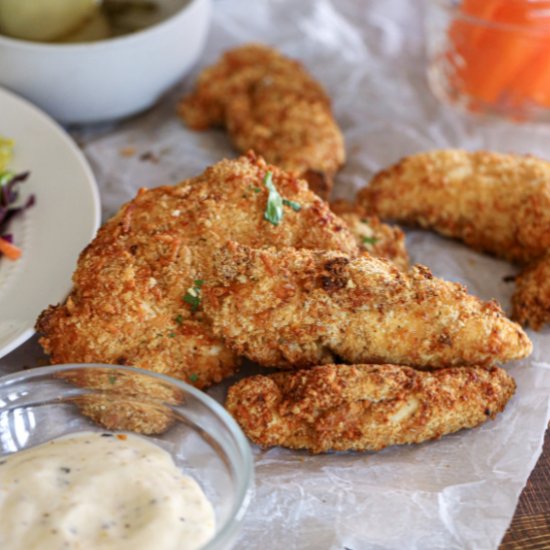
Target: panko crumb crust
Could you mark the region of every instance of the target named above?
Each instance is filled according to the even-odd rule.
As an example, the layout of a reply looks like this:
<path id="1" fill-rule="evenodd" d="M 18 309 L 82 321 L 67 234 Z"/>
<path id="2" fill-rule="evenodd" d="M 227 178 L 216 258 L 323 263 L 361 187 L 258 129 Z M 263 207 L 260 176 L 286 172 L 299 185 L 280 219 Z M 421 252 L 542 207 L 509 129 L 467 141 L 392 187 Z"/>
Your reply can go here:
<path id="1" fill-rule="evenodd" d="M 274 49 L 260 44 L 249 44 L 226 51 L 217 63 L 203 70 L 198 79 L 195 90 L 181 101 L 178 107 L 179 114 L 189 127 L 200 130 L 213 126 L 222 126 L 226 128 L 236 148 L 241 151 L 253 150 L 274 164 L 307 180 L 312 190 L 325 199 L 330 195 L 335 173 L 343 165 L 345 158 L 343 137 L 334 119 L 328 96 L 322 87 L 297 61 L 287 58 Z"/>
<path id="2" fill-rule="evenodd" d="M 81 253 L 73 279 L 73 288 L 65 303 L 47 308 L 39 317 L 36 327 L 41 336 L 40 342 L 53 363 L 103 363 L 136 366 L 180 378 L 202 388 L 221 381 L 238 369 L 239 359 L 212 330 L 200 307 L 195 309 L 184 297 L 197 291 L 196 284 L 208 278 L 213 251 L 231 238 L 253 247 L 271 246 L 338 250 L 354 255 L 359 253 L 355 240 L 343 221 L 330 211 L 329 206 L 310 190 L 305 182 L 273 166 L 251 153 L 236 160 L 224 160 L 207 169 L 203 174 L 176 185 L 142 190 L 100 229 L 92 243 Z M 285 204 L 283 221 L 274 226 L 264 218 L 269 193 L 264 181 L 269 171 L 279 194 L 301 206 L 298 212 Z"/>
<path id="3" fill-rule="evenodd" d="M 441 234 L 461 240 L 473 248 L 521 264 L 525 264 L 543 256 L 550 247 L 550 162 L 531 156 L 523 156 L 482 151 L 470 152 L 459 150 L 437 150 L 405 157 L 396 164 L 376 174 L 369 184 L 357 194 L 357 204 L 366 213 L 437 231 Z"/>
<path id="4" fill-rule="evenodd" d="M 349 229 L 356 239 L 359 249 L 364 253 L 389 260 L 405 272 L 409 267 L 409 256 L 405 246 L 405 236 L 402 230 L 397 226 L 384 223 L 376 216 L 361 213 L 360 209 L 354 204 L 344 200 L 337 200 L 330 203 L 331 210 L 339 216 L 347 225 Z"/>
<path id="5" fill-rule="evenodd" d="M 243 379 L 229 388 L 226 406 L 250 439 L 262 447 L 282 446 L 294 449 L 308 449 L 315 453 L 331 451 L 377 451 L 391 445 L 411 444 L 436 439 L 459 430 L 477 426 L 501 412 L 515 391 L 515 382 L 504 370 L 497 367 L 487 369 L 479 367 L 441 369 L 430 373 L 393 365 L 340 365 L 330 364 L 299 371 L 255 376 Z"/>
<path id="6" fill-rule="evenodd" d="M 212 322 L 213 331 L 237 354 L 268 367 L 297 368 L 339 361 L 346 363 L 390 363 L 421 368 L 495 364 L 525 357 L 532 351 L 532 344 L 519 325 L 507 319 L 496 301 L 485 302 L 468 294 L 462 285 L 438 279 L 425 266 L 415 266 L 405 274 L 390 262 L 370 256 L 350 257 L 339 252 L 286 249 L 254 249 L 231 242 L 214 254 L 213 272 L 215 277 L 203 286 L 204 310 Z"/>
<path id="7" fill-rule="evenodd" d="M 546 324 L 550 324 L 550 253 L 544 257 L 534 262 L 520 273 L 515 279 L 516 287 L 512 298 L 513 314 L 513 318 L 521 324 L 529 326 L 535 330 L 539 330 Z"/>

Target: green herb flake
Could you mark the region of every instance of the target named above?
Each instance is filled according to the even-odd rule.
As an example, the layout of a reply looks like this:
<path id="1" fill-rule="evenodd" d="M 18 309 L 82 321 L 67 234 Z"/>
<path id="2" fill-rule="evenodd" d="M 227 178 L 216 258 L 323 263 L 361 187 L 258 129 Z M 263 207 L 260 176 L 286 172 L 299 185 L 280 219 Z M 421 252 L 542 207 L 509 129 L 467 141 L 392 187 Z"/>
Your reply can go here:
<path id="1" fill-rule="evenodd" d="M 9 182 L 15 177 L 15 173 L 10 171 L 6 171 L 4 172 L 0 172 L 0 187 L 4 186 L 5 185 Z"/>
<path id="2" fill-rule="evenodd" d="M 194 383 L 195 381 L 196 383 L 199 377 L 196 373 L 192 373 L 189 377 L 189 380 Z"/>
<path id="3" fill-rule="evenodd" d="M 117 380 L 117 376 L 115 375 L 109 375 L 108 380 L 110 384 L 115 384 Z"/>
<path id="4" fill-rule="evenodd" d="M 190 293 L 193 289 L 191 289 L 183 296 L 183 301 L 191 305 L 191 309 L 193 312 L 197 311 L 200 305 L 200 296 L 195 296 Z"/>
<path id="5" fill-rule="evenodd" d="M 302 208 L 300 204 L 297 202 L 291 200 L 285 199 L 283 199 L 283 204 L 290 207 L 291 208 L 296 212 L 299 212 L 301 209 Z"/>
<path id="6" fill-rule="evenodd" d="M 264 219 L 275 225 L 279 225 L 283 217 L 283 200 L 281 196 L 278 192 L 273 182 L 271 172 L 267 172 L 263 181 L 264 184 L 269 191 L 266 209 L 264 213 Z"/>
<path id="7" fill-rule="evenodd" d="M 193 287 L 189 288 L 186 293 L 183 297 L 183 301 L 191 305 L 191 311 L 193 312 L 197 311 L 201 303 L 201 299 L 200 290 L 205 281 L 202 280 L 194 280 Z"/>
<path id="8" fill-rule="evenodd" d="M 254 193 L 258 193 L 262 190 L 260 188 L 255 186 L 251 184 L 248 186 L 248 190 L 250 190 L 254 192 Z"/>
<path id="9" fill-rule="evenodd" d="M 176 337 L 176 333 L 172 332 L 171 331 L 168 335 L 169 338 L 172 338 Z"/>
<path id="10" fill-rule="evenodd" d="M 361 237 L 363 244 L 368 245 L 374 245 L 380 240 L 376 237 L 372 236 L 363 236 Z"/>
<path id="11" fill-rule="evenodd" d="M 180 314 L 179 314 L 175 317 L 175 321 L 178 325 L 182 325 L 184 320 L 183 316 Z"/>

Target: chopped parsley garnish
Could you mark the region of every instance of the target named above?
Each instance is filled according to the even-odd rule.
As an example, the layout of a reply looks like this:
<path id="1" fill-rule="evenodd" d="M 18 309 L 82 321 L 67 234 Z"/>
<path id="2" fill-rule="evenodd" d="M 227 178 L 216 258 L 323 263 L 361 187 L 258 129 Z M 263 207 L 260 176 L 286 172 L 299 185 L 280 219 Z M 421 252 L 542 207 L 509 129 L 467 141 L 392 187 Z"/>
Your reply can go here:
<path id="1" fill-rule="evenodd" d="M 379 240 L 377 237 L 371 236 L 363 236 L 361 237 L 363 244 L 368 245 L 375 245 L 378 241 Z"/>
<path id="2" fill-rule="evenodd" d="M 184 319 L 182 315 L 180 314 L 178 314 L 175 318 L 175 322 L 179 325 L 181 325 L 183 323 Z"/>
<path id="3" fill-rule="evenodd" d="M 195 382 L 198 380 L 198 375 L 195 373 L 194 373 L 189 376 L 189 380 L 194 383 Z"/>
<path id="4" fill-rule="evenodd" d="M 169 338 L 172 338 L 176 337 L 176 333 L 172 332 L 171 331 L 168 335 Z"/>
<path id="5" fill-rule="evenodd" d="M 283 204 L 290 207 L 291 208 L 296 212 L 299 212 L 301 209 L 301 205 L 298 203 L 294 201 L 286 199 L 283 199 Z"/>
<path id="6" fill-rule="evenodd" d="M 255 193 L 258 193 L 262 190 L 259 187 L 253 186 L 251 183 L 248 188 L 249 189 Z"/>
<path id="7" fill-rule="evenodd" d="M 288 206 L 296 212 L 301 211 L 301 205 L 297 202 L 287 199 L 283 199 L 277 190 L 273 182 L 271 172 L 267 172 L 263 182 L 269 192 L 264 218 L 265 219 L 274 225 L 279 225 L 283 218 L 284 212 L 283 205 Z"/>
<path id="8" fill-rule="evenodd" d="M 272 173 L 267 171 L 263 182 L 269 192 L 264 218 L 265 219 L 274 225 L 279 225 L 283 217 L 283 200 L 281 196 L 278 192 L 272 180 Z"/>
<path id="9" fill-rule="evenodd" d="M 189 288 L 186 293 L 183 297 L 183 301 L 191 305 L 191 311 L 196 312 L 200 306 L 201 300 L 201 288 L 204 282 L 203 280 L 195 280 L 193 286 L 194 287 Z"/>

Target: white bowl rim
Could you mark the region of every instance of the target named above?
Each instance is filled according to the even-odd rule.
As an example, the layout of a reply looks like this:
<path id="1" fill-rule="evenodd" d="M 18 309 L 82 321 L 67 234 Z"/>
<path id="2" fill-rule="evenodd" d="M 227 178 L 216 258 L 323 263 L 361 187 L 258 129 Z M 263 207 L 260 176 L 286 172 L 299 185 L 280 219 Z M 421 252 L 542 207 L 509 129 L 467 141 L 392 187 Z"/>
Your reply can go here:
<path id="1" fill-rule="evenodd" d="M 244 465 L 244 471 L 238 473 L 243 476 L 237 492 L 237 497 L 231 515 L 220 530 L 201 550 L 220 550 L 226 547 L 226 543 L 230 541 L 238 526 L 242 520 L 252 499 L 254 480 L 254 469 L 251 448 L 243 432 L 237 423 L 224 407 L 206 393 L 178 379 L 159 373 L 134 367 L 97 363 L 85 363 L 81 364 L 63 364 L 32 368 L 27 370 L 18 371 L 0 377 L 0 387 L 8 386 L 19 383 L 23 383 L 37 377 L 73 370 L 86 370 L 92 368 L 100 368 L 123 371 L 151 377 L 184 390 L 190 394 L 221 418 L 231 432 Z M 0 404 L 0 411 L 5 407 Z M 6 404 L 13 405 L 14 401 Z"/>
<path id="2" fill-rule="evenodd" d="M 187 18 L 192 7 L 201 2 L 207 4 L 212 0 L 185 0 L 185 2 L 174 14 L 159 22 L 140 30 L 119 36 L 95 41 L 70 43 L 55 43 L 25 40 L 6 36 L 0 33 L 0 46 L 5 46 L 25 50 L 44 51 L 67 52 L 76 52 L 86 49 L 100 50 L 105 48 L 129 45 L 142 39 L 146 39 L 152 35 L 164 32 L 167 28 L 177 24 L 180 19 Z"/>

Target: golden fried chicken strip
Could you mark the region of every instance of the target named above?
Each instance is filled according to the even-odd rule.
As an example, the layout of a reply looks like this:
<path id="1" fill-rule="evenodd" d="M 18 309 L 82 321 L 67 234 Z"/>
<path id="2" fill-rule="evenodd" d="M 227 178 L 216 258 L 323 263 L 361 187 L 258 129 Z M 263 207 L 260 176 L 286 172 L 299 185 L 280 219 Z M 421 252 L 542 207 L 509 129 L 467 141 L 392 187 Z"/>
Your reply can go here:
<path id="1" fill-rule="evenodd" d="M 425 372 L 394 365 L 338 365 L 330 364 L 299 371 L 255 376 L 243 379 L 229 389 L 226 406 L 249 438 L 255 443 L 264 447 L 281 446 L 296 449 L 308 449 L 315 453 L 331 451 L 359 450 L 378 451 L 390 445 L 417 443 L 433 439 L 462 429 L 476 427 L 502 411 L 515 390 L 515 382 L 504 370 L 497 367 L 486 369 L 481 367 L 440 369 L 434 372 Z"/>
<path id="2" fill-rule="evenodd" d="M 354 235 L 361 252 L 392 261 L 396 266 L 405 271 L 409 268 L 409 257 L 405 245 L 405 235 L 399 227 L 382 223 L 377 216 L 361 215 L 356 205 L 344 200 L 337 200 L 330 203 L 331 210 L 343 220 Z"/>
<path id="3" fill-rule="evenodd" d="M 467 294 L 463 286 L 435 278 L 425 266 L 415 266 L 406 274 L 387 261 L 368 256 L 352 259 L 343 253 L 287 249 L 256 250 L 234 243 L 229 243 L 215 254 L 214 262 L 215 280 L 205 282 L 203 289 L 204 312 L 212 319 L 214 332 L 235 352 L 264 366 L 281 367 L 302 367 L 334 362 L 338 358 L 347 363 L 391 363 L 416 367 L 441 367 L 491 364 L 526 357 L 532 350 L 531 342 L 519 326 L 507 319 L 496 302 L 484 302 Z"/>
<path id="4" fill-rule="evenodd" d="M 515 292 L 512 298 L 513 312 L 513 318 L 523 325 L 527 325 L 538 331 L 545 324 L 550 324 L 550 254 L 547 255 L 533 263 L 518 275 L 516 279 L 516 287 Z"/>
<path id="5" fill-rule="evenodd" d="M 460 239 L 475 249 L 491 253 L 508 260 L 523 263 L 529 262 L 543 255 L 550 248 L 550 163 L 536 158 L 479 151 L 472 153 L 460 150 L 439 150 L 410 156 L 376 175 L 367 187 L 360 191 L 357 198 L 358 205 L 365 211 L 382 217 L 436 230 L 444 235 Z"/>
<path id="6" fill-rule="evenodd" d="M 73 280 L 73 289 L 65 303 L 45 310 L 37 321 L 37 331 L 42 334 L 41 344 L 54 363 L 71 363 L 94 362 L 137 366 L 181 378 L 201 387 L 217 382 L 236 371 L 238 358 L 214 335 L 200 308 L 200 285 L 209 269 L 213 250 L 230 238 L 258 248 L 262 245 L 304 247 L 341 250 L 351 254 L 358 254 L 354 238 L 341 220 L 331 213 L 328 206 L 309 190 L 306 183 L 266 163 L 252 154 L 233 161 L 223 161 L 206 170 L 203 174 L 178 185 L 142 190 L 100 229 L 95 239 L 81 254 Z M 295 208 L 283 205 L 284 217 L 277 226 L 264 219 L 269 193 L 264 181 L 267 172 L 271 172 L 274 185 L 283 198 L 293 201 Z"/>
<path id="7" fill-rule="evenodd" d="M 320 84 L 313 79 L 298 62 L 289 59 L 269 47 L 257 43 L 236 48 L 225 53 L 218 63 L 204 70 L 199 77 L 195 91 L 179 103 L 178 111 L 183 120 L 193 129 L 200 130 L 215 125 L 226 127 L 237 149 L 244 151 L 251 149 L 265 157 L 267 161 L 277 165 L 306 179 L 314 191 L 324 198 L 330 194 L 334 175 L 345 161 L 343 138 L 331 112 L 330 101 Z"/>

